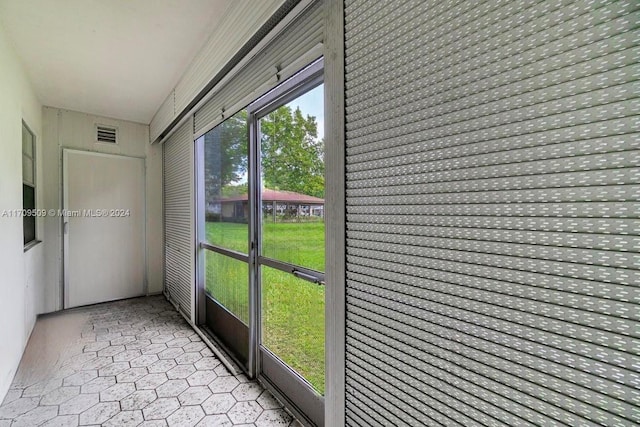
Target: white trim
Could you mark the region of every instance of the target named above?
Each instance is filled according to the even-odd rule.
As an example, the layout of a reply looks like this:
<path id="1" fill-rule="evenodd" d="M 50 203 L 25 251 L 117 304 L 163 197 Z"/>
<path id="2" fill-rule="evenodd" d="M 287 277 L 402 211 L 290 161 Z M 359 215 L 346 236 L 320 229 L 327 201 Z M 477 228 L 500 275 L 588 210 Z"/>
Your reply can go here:
<path id="1" fill-rule="evenodd" d="M 193 266 L 191 280 L 191 314 L 190 323 L 196 326 L 198 319 L 198 314 L 197 310 L 198 306 L 197 294 L 198 284 L 198 258 L 199 254 L 198 241 L 198 227 L 197 223 L 198 217 L 198 188 L 197 177 L 198 173 L 197 160 L 197 148 L 196 141 L 193 134 L 193 121 L 194 115 L 189 116 L 190 124 L 189 128 L 190 132 L 190 147 L 192 155 L 190 159 L 191 185 L 190 184 L 192 214 L 191 218 L 192 230 L 192 246 Z"/>
<path id="2" fill-rule="evenodd" d="M 195 209 L 195 261 L 196 269 L 195 292 L 194 298 L 195 302 L 194 321 L 195 325 L 206 324 L 205 274 L 206 264 L 206 252 L 199 247 L 199 242 L 206 240 L 205 207 L 204 199 L 205 195 L 204 162 L 204 137 L 198 137 L 194 142 L 194 167 L 195 199 L 194 203 Z"/>
<path id="3" fill-rule="evenodd" d="M 68 235 L 65 231 L 68 226 L 68 221 L 64 216 L 60 216 L 63 245 L 62 251 L 63 263 L 63 309 L 69 308 L 69 258 L 68 254 L 69 250 L 69 240 Z M 67 187 L 68 179 L 68 154 L 71 150 L 62 148 L 62 168 L 63 172 L 61 185 L 62 191 L 62 197 L 63 201 L 62 205 L 62 209 L 65 209 L 69 204 Z"/>
<path id="4" fill-rule="evenodd" d="M 345 390 L 346 292 L 346 259 L 345 244 L 346 240 L 345 175 L 345 121 L 344 2 L 340 0 L 327 0 L 325 4 L 325 53 L 324 57 L 325 111 L 325 200 L 330 209 L 325 209 L 325 221 L 327 233 L 326 238 L 327 252 L 325 277 L 326 282 L 325 311 L 325 370 L 326 374 L 325 403 L 325 425 L 335 427 L 345 426 Z"/>

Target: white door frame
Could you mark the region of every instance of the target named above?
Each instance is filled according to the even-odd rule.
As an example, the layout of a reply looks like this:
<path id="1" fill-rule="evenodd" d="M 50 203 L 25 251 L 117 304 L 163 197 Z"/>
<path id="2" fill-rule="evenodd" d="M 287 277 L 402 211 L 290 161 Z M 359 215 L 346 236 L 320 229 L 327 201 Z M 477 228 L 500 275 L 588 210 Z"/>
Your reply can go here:
<path id="1" fill-rule="evenodd" d="M 143 286 L 143 294 L 148 294 L 147 259 L 147 236 L 146 227 L 147 223 L 146 202 L 146 159 L 145 157 L 106 153 L 62 147 L 62 174 L 63 178 L 61 183 L 62 199 L 62 210 L 67 211 L 69 202 L 68 198 L 69 194 L 68 187 L 68 153 L 79 153 L 101 157 L 112 157 L 138 159 L 142 159 L 144 166 L 143 186 L 142 190 L 143 206 L 143 243 L 144 251 Z M 60 215 L 61 232 L 63 241 L 62 254 L 63 286 L 63 309 L 69 308 L 69 245 L 68 220 L 65 216 Z"/>

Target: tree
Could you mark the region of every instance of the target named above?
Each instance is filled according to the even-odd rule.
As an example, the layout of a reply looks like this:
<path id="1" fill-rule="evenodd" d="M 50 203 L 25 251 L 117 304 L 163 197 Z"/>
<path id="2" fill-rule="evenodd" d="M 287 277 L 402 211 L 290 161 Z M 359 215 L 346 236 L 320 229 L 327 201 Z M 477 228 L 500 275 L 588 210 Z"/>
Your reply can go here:
<path id="1" fill-rule="evenodd" d="M 204 171 L 205 185 L 205 197 L 208 204 L 218 201 L 222 195 L 228 196 L 232 192 L 231 188 L 227 189 L 226 187 L 235 187 L 246 176 L 248 165 L 248 159 L 247 142 L 248 138 L 247 121 L 247 110 L 242 110 L 217 126 L 205 135 Z"/>
<path id="2" fill-rule="evenodd" d="M 324 141 L 319 139 L 317 133 L 317 124 L 314 116 L 308 116 L 304 117 L 300 109 L 293 110 L 288 106 L 282 106 L 262 119 L 260 125 L 262 171 L 264 186 L 271 189 L 291 191 L 322 198 L 324 197 Z"/>
<path id="3" fill-rule="evenodd" d="M 299 108 L 293 110 L 288 106 L 282 106 L 260 120 L 261 148 L 261 164 L 264 186 L 271 189 L 289 191 L 324 198 L 324 141 L 317 138 L 317 125 L 315 117 L 307 115 L 305 118 Z M 242 110 L 220 124 L 205 135 L 204 170 L 206 208 L 207 213 L 220 214 L 220 198 L 238 195 L 247 193 L 246 175 L 248 170 L 248 134 L 247 111 Z"/>

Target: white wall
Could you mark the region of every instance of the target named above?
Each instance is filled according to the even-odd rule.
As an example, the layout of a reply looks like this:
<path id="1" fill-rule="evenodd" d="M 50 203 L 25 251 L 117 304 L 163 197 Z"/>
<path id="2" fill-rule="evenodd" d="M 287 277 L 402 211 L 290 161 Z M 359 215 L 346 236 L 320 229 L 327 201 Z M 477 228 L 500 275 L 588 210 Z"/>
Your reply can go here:
<path id="1" fill-rule="evenodd" d="M 36 315 L 42 308 L 42 300 L 44 281 L 44 246 L 42 242 L 24 253 L 23 248 L 22 218 L 0 217 L 0 401 L 3 399 L 17 369 L 22 353 L 35 322 Z M 37 192 L 37 207 L 42 206 L 42 127 L 41 106 L 35 95 L 17 56 L 0 26 L 0 211 L 22 208 L 22 128 L 21 124 L 23 119 L 36 136 Z M 38 238 L 42 238 L 43 222 L 39 220 L 36 225 Z"/>
<path id="2" fill-rule="evenodd" d="M 161 146 L 148 144 L 148 125 L 102 117 L 49 107 L 43 107 L 43 129 L 45 144 L 44 162 L 45 202 L 47 209 L 61 209 L 62 181 L 62 150 L 66 148 L 139 157 L 144 157 L 146 165 L 146 197 L 147 271 L 148 293 L 160 293 L 163 285 L 162 218 L 162 153 Z M 62 236 L 61 217 L 47 217 L 44 222 L 44 230 L 46 254 L 46 312 L 62 309 Z M 118 127 L 118 145 L 95 143 L 95 127 L 96 123 Z"/>
<path id="3" fill-rule="evenodd" d="M 146 153 L 146 170 L 147 226 L 146 230 L 147 252 L 147 271 L 148 291 L 150 294 L 155 293 L 162 293 L 164 286 L 164 246 L 163 223 L 163 161 L 162 146 L 159 144 L 150 145 L 146 139 L 145 143 Z"/>

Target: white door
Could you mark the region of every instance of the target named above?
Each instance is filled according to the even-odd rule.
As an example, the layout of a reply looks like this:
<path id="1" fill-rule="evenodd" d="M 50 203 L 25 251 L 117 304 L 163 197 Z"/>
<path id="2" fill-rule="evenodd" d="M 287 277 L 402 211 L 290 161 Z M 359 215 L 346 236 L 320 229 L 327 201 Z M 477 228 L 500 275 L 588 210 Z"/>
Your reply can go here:
<path id="1" fill-rule="evenodd" d="M 145 294 L 145 246 L 144 159 L 72 150 L 63 150 L 63 176 L 64 220 L 65 308 L 139 296 Z"/>

